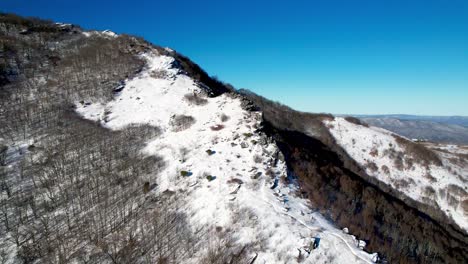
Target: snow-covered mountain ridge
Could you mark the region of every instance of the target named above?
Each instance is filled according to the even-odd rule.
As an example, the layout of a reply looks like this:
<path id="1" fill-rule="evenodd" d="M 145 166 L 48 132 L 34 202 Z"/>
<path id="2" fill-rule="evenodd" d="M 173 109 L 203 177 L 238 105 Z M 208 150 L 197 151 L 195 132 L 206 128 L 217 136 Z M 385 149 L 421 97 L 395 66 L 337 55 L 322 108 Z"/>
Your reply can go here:
<path id="1" fill-rule="evenodd" d="M 271 263 L 295 262 L 301 255 L 306 263 L 326 263 L 330 261 L 341 263 L 351 260 L 356 263 L 370 263 L 373 256 L 357 248 L 357 241 L 332 225 L 319 214 L 311 211 L 310 202 L 297 196 L 297 183 L 287 180 L 287 170 L 283 161 L 277 157 L 281 155 L 274 143 L 259 131 L 262 113 L 245 111 L 241 106 L 241 98 L 227 94 L 209 99 L 204 92 L 192 79 L 173 67 L 173 58 L 159 54 L 155 50 L 142 55 L 148 63 L 147 68 L 135 78 L 127 81 L 121 92 L 109 103 L 93 102 L 77 103 L 77 112 L 86 118 L 97 121 L 107 128 L 118 129 L 133 124 L 148 124 L 161 129 L 161 135 L 149 142 L 142 151 L 148 155 L 157 154 L 163 157 L 167 165 L 161 173 L 152 179 L 159 186 L 153 190 L 155 195 L 167 191 L 185 193 L 191 222 L 195 229 L 208 224 L 225 229 L 230 229 L 238 243 L 255 245 L 250 251 L 258 255 L 257 261 Z M 322 238 L 321 248 L 308 253 L 310 243 L 316 235 Z M 197 258 L 186 261 L 197 263 Z M 198 102 L 187 98 L 198 98 Z"/>
<path id="2" fill-rule="evenodd" d="M 24 19 L 13 15 L 0 15 L 1 44 L 7 52 L 0 66 L 0 261 L 24 263 L 367 263 L 377 260 L 374 252 L 393 263 L 464 263 L 468 258 L 466 232 L 466 192 L 466 149 L 460 146 L 410 144 L 400 137 L 389 132 L 325 114 L 301 113 L 258 96 L 240 91 L 210 76 L 188 58 L 171 49 L 158 47 L 138 38 L 106 31 L 85 31 L 74 25 Z M 317 237 L 321 238 L 319 248 L 312 249 Z"/>
<path id="3" fill-rule="evenodd" d="M 442 164 L 434 164 L 433 162 L 424 160 L 426 157 L 412 153 L 404 146 L 398 136 L 388 131 L 374 127 L 369 127 L 349 122 L 342 118 L 336 118 L 332 121 L 325 121 L 335 139 L 346 151 L 350 156 L 365 168 L 367 174 L 403 193 L 413 199 L 438 208 L 457 223 L 463 229 L 468 232 L 468 212 L 466 206 L 468 199 L 467 185 L 468 177 L 468 168 L 465 162 L 453 162 L 446 158 L 441 159 Z M 408 144 L 416 144 L 408 141 Z"/>

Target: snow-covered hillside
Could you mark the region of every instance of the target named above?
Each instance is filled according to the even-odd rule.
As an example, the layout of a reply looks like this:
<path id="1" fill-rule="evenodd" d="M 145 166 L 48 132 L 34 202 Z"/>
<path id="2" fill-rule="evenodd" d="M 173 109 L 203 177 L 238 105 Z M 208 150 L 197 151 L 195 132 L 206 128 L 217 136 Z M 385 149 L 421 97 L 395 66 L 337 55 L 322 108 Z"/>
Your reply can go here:
<path id="1" fill-rule="evenodd" d="M 396 189 L 415 200 L 432 206 L 440 210 L 466 231 L 468 231 L 468 212 L 466 206 L 468 199 L 467 183 L 468 179 L 468 167 L 463 158 L 459 158 L 441 151 L 432 154 L 441 162 L 432 162 L 424 156 L 428 152 L 416 153 L 418 146 L 411 144 L 418 144 L 406 140 L 386 130 L 348 122 L 345 118 L 324 121 L 339 145 L 366 170 L 367 174 Z"/>
<path id="2" fill-rule="evenodd" d="M 176 67 L 172 57 L 160 55 L 155 50 L 142 55 L 147 62 L 147 68 L 136 77 L 127 81 L 118 91 L 110 103 L 94 102 L 76 102 L 76 111 L 84 117 L 99 122 L 108 129 L 118 130 L 133 124 L 147 124 L 159 128 L 162 132 L 148 143 L 141 151 L 147 155 L 157 155 L 163 157 L 166 165 L 163 171 L 150 181 L 158 183 L 150 194 L 156 196 L 166 193 L 176 193 L 183 196 L 192 230 L 209 225 L 216 230 L 229 230 L 236 244 L 250 245 L 253 259 L 258 253 L 256 263 L 294 263 L 304 258 L 305 263 L 371 263 L 374 256 L 360 249 L 358 240 L 333 226 L 318 213 L 311 211 L 309 201 L 296 196 L 298 189 L 293 179 L 287 179 L 287 170 L 275 143 L 257 130 L 261 120 L 261 113 L 242 110 L 241 99 L 234 95 L 226 94 L 212 98 L 206 97 L 203 91 L 195 82 Z M 351 131 L 358 128 L 338 119 L 334 124 L 334 133 L 344 146 L 348 146 L 347 140 L 355 137 L 339 137 L 342 126 Z M 321 238 L 320 247 L 307 253 L 315 236 Z M 197 263 L 199 254 L 185 261 L 187 263 Z M 446 186 L 450 181 L 440 177 L 440 186 Z M 384 176 L 390 179 L 397 173 L 391 168 L 391 173 Z M 372 147 L 363 140 L 363 148 Z M 352 144 L 348 150 L 354 154 Z M 459 213 L 454 208 L 452 214 Z M 439 168 L 430 168 L 435 172 Z"/>

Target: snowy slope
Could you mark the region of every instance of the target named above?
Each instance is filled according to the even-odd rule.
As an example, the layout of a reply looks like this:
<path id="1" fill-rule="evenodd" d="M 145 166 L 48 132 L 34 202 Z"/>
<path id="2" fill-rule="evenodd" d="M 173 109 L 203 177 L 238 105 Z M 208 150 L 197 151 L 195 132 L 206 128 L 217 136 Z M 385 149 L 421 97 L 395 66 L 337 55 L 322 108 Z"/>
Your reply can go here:
<path id="1" fill-rule="evenodd" d="M 189 77 L 183 74 L 176 68 L 172 57 L 158 55 L 157 50 L 143 55 L 149 65 L 139 76 L 126 82 L 124 89 L 115 96 L 114 100 L 108 103 L 96 102 L 76 103 L 76 111 L 86 118 L 100 122 L 103 126 L 116 130 L 132 124 L 147 124 L 160 128 L 162 133 L 148 143 L 142 151 L 148 155 L 158 155 L 163 157 L 166 163 L 163 171 L 153 179 L 159 186 L 153 191 L 156 196 L 168 190 L 186 195 L 186 206 L 192 227 L 196 229 L 210 224 L 219 228 L 232 230 L 237 243 L 253 245 L 253 252 L 259 253 L 256 263 L 296 263 L 300 251 L 306 258 L 304 263 L 371 263 L 373 256 L 358 248 L 358 240 L 333 226 L 319 214 L 311 211 L 308 201 L 295 196 L 297 188 L 293 181 L 286 181 L 287 173 L 285 163 L 280 159 L 275 159 L 278 152 L 277 145 L 256 130 L 261 120 L 260 113 L 243 111 L 240 99 L 232 95 L 223 95 L 213 98 L 206 98 L 201 88 Z M 320 247 L 307 255 L 306 250 L 315 236 L 321 237 Z M 198 255 L 185 262 L 196 264 Z M 200 103 L 189 100 L 195 96 Z M 276 180 L 279 186 L 271 189 Z"/>
<path id="2" fill-rule="evenodd" d="M 349 122 L 343 118 L 336 118 L 332 121 L 324 121 L 337 143 L 343 147 L 345 151 L 365 169 L 368 175 L 372 176 L 398 190 L 413 199 L 433 206 L 442 211 L 463 229 L 468 232 L 468 212 L 462 208 L 463 201 L 468 199 L 467 193 L 468 169 L 466 163 L 455 162 L 443 153 L 436 154 L 442 159 L 442 166 L 431 164 L 427 166 L 417 161 L 422 157 L 412 156 L 402 145 L 398 143 L 393 133 L 377 127 L 368 127 Z"/>

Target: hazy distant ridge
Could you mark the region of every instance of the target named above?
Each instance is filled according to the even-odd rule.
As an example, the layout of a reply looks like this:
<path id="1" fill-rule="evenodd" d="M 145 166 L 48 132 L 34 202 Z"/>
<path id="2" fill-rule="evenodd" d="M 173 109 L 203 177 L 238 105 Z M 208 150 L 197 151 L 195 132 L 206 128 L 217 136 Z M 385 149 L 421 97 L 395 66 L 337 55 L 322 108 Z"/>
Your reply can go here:
<path id="1" fill-rule="evenodd" d="M 374 126 L 381 127 L 409 138 L 424 139 L 435 142 L 459 144 L 468 144 L 468 117 L 458 116 L 426 116 L 404 115 L 354 115 L 369 124 Z"/>
<path id="2" fill-rule="evenodd" d="M 460 125 L 458 126 L 468 127 L 468 116 L 424 116 L 412 115 L 396 114 L 392 114 L 390 115 L 353 115 L 353 116 L 361 118 L 375 118 L 379 119 L 384 118 L 390 118 L 402 120 L 415 121 L 426 121 L 447 124 Z"/>

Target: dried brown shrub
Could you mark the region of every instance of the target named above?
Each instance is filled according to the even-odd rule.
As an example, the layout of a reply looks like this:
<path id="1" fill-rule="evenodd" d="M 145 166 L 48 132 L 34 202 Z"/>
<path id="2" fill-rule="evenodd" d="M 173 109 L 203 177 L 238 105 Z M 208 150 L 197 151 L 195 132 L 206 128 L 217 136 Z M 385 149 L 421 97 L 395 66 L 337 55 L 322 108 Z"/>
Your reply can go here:
<path id="1" fill-rule="evenodd" d="M 387 156 L 394 161 L 394 165 L 396 168 L 396 169 L 400 170 L 400 171 L 404 169 L 404 153 L 400 151 L 396 151 L 391 145 L 390 148 L 385 150 L 383 154 L 385 156 Z"/>
<path id="2" fill-rule="evenodd" d="M 371 161 L 367 162 L 366 166 L 370 171 L 374 172 L 378 171 L 378 168 L 376 164 L 374 163 L 376 162 L 369 162 Z"/>
<path id="3" fill-rule="evenodd" d="M 354 124 L 363 126 L 368 127 L 369 127 L 369 125 L 363 121 L 357 118 L 349 116 L 345 117 L 344 119 L 347 121 Z"/>
<path id="4" fill-rule="evenodd" d="M 377 149 L 377 148 L 374 147 L 374 149 L 373 147 L 369 154 L 373 157 L 377 157 L 379 153 Z"/>
<path id="5" fill-rule="evenodd" d="M 439 148 L 434 148 L 432 149 L 440 152 L 441 152 L 450 154 L 451 152 L 445 149 Z"/>
<path id="6" fill-rule="evenodd" d="M 389 174 L 390 172 L 389 168 L 387 167 L 389 166 L 383 165 L 382 164 L 381 169 L 385 174 Z"/>
<path id="7" fill-rule="evenodd" d="M 208 103 L 208 100 L 195 93 L 191 94 L 188 94 L 184 95 L 184 99 L 188 101 L 188 102 L 198 106 L 205 105 Z"/>
<path id="8" fill-rule="evenodd" d="M 414 159 L 406 157 L 408 158 L 405 159 L 406 169 L 408 170 L 412 168 L 414 163 Z"/>
<path id="9" fill-rule="evenodd" d="M 409 182 L 407 180 L 403 179 L 399 179 L 394 182 L 395 187 L 399 190 L 406 189 L 409 187 Z"/>
<path id="10" fill-rule="evenodd" d="M 466 217 L 468 214 L 468 199 L 464 199 L 461 203 L 461 207 L 463 211 L 463 213 Z"/>
<path id="11" fill-rule="evenodd" d="M 150 184 L 149 182 L 145 182 L 143 186 L 143 193 L 145 193 L 145 194 L 149 192 L 150 190 Z"/>
<path id="12" fill-rule="evenodd" d="M 191 117 L 193 116 L 181 115 L 176 115 L 171 122 L 172 127 L 173 125 L 173 130 L 177 132 L 182 131 L 187 129 L 195 123 L 195 118 Z"/>
<path id="13" fill-rule="evenodd" d="M 395 167 L 399 170 L 400 170 L 400 171 L 404 169 L 403 159 L 403 155 L 402 154 L 397 156 L 396 155 L 394 162 Z M 401 153 L 400 151 L 399 153 Z"/>
<path id="14" fill-rule="evenodd" d="M 406 152 L 414 158 L 416 163 L 423 164 L 421 165 L 427 166 L 431 164 L 438 166 L 442 166 L 442 162 L 437 154 L 433 151 L 429 149 L 422 144 L 419 144 L 415 142 L 410 141 L 399 136 L 394 134 L 392 134 L 396 141 L 399 145 L 405 148 Z"/>
<path id="15" fill-rule="evenodd" d="M 263 158 L 259 155 L 254 155 L 253 159 L 255 163 L 261 163 L 263 160 Z"/>
<path id="16" fill-rule="evenodd" d="M 449 156 L 448 161 L 451 163 L 456 165 L 463 166 L 465 162 L 462 158 L 458 157 L 450 157 Z"/>
<path id="17" fill-rule="evenodd" d="M 433 196 L 437 193 L 436 192 L 434 188 L 430 186 L 426 186 L 424 190 L 424 193 L 428 196 Z"/>
<path id="18" fill-rule="evenodd" d="M 237 178 L 232 178 L 228 180 L 227 183 L 232 184 L 243 184 L 243 181 L 241 179 Z"/>
<path id="19" fill-rule="evenodd" d="M 275 172 L 270 168 L 269 168 L 265 171 L 265 175 L 266 175 L 273 179 L 275 176 Z"/>
<path id="20" fill-rule="evenodd" d="M 223 122 L 225 122 L 229 120 L 230 118 L 230 117 L 223 113 L 222 115 L 221 113 L 220 120 Z"/>
<path id="21" fill-rule="evenodd" d="M 429 179 L 430 182 L 433 183 L 437 182 L 437 179 L 433 176 L 429 173 L 431 172 L 427 172 L 424 176 L 425 178 Z"/>
<path id="22" fill-rule="evenodd" d="M 457 185 L 453 184 L 449 184 L 447 189 L 448 191 L 448 193 L 461 197 L 466 196 L 467 194 L 467 192 L 461 187 Z"/>
<path id="23" fill-rule="evenodd" d="M 460 162 L 464 164 L 468 163 L 468 154 L 466 153 L 458 153 L 456 154 L 459 158 Z"/>
<path id="24" fill-rule="evenodd" d="M 122 131 L 129 140 L 140 140 L 140 141 L 144 138 L 150 138 L 155 137 L 161 135 L 161 129 L 158 127 L 153 126 L 146 124 L 132 124 L 128 126 Z"/>
<path id="25" fill-rule="evenodd" d="M 217 125 L 212 126 L 209 128 L 213 131 L 217 131 L 221 130 L 225 128 L 225 126 L 221 124 L 217 124 Z"/>
<path id="26" fill-rule="evenodd" d="M 447 194 L 447 201 L 449 205 L 450 206 L 455 208 L 459 205 L 460 201 L 458 198 L 450 194 Z"/>
<path id="27" fill-rule="evenodd" d="M 152 78 L 159 79 L 166 79 L 169 75 L 169 74 L 166 70 L 162 69 L 158 70 L 155 70 L 150 73 L 150 75 Z"/>

